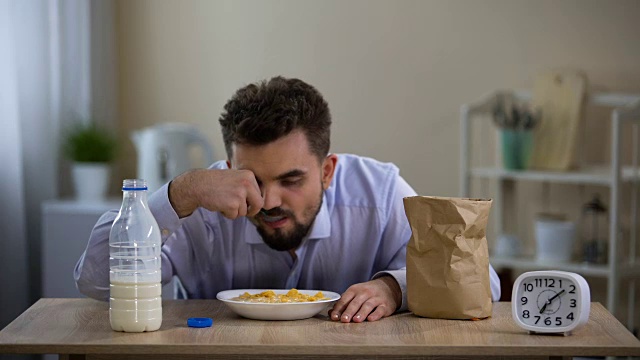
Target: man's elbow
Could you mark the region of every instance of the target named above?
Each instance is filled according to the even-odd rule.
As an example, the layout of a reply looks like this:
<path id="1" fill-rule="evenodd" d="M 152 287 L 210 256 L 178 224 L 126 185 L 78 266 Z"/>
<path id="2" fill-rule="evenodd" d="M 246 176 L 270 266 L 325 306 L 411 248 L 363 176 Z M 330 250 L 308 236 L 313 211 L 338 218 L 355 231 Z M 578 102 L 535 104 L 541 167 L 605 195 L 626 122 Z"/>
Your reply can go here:
<path id="1" fill-rule="evenodd" d="M 76 284 L 76 287 L 80 293 L 86 296 L 97 300 L 104 301 L 109 301 L 109 293 L 110 291 L 109 286 L 99 286 L 90 280 L 92 277 L 84 273 L 82 265 L 84 257 L 82 257 L 78 262 L 74 270 L 73 276 Z"/>
<path id="2" fill-rule="evenodd" d="M 500 279 L 496 272 L 490 264 L 489 268 L 490 278 L 490 284 L 492 299 L 492 301 L 496 302 L 500 300 L 501 296 L 501 286 Z"/>
<path id="3" fill-rule="evenodd" d="M 499 281 L 497 284 L 492 284 L 491 286 L 492 300 L 493 302 L 497 302 L 500 300 L 501 296 L 501 289 Z"/>
<path id="4" fill-rule="evenodd" d="M 91 298 L 102 301 L 109 301 L 109 287 L 100 287 L 93 284 L 81 278 L 76 280 L 76 286 L 79 292 L 84 295 Z"/>

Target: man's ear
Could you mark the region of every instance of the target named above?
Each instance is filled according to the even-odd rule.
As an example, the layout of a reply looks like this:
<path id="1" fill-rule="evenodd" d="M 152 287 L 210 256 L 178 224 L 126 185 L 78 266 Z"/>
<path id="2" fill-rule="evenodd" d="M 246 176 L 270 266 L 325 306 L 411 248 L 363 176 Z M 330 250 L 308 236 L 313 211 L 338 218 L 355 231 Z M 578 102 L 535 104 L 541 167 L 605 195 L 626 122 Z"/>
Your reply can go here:
<path id="1" fill-rule="evenodd" d="M 337 165 L 338 157 L 336 154 L 330 154 L 323 160 L 322 169 L 322 185 L 324 190 L 328 189 L 330 185 L 334 175 L 336 166 Z"/>

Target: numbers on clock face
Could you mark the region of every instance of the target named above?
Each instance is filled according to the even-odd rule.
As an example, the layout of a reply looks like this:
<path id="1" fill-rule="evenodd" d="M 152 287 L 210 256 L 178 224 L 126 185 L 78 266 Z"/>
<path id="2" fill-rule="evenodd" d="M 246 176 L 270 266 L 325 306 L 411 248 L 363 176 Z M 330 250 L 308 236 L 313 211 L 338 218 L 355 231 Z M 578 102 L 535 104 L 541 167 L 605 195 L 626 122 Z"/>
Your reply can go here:
<path id="1" fill-rule="evenodd" d="M 576 286 L 570 279 L 555 277 L 537 277 L 530 278 L 521 283 L 517 290 L 518 300 L 516 307 L 521 321 L 531 326 L 544 327 L 563 327 L 572 324 L 575 319 L 577 312 L 577 297 Z"/>

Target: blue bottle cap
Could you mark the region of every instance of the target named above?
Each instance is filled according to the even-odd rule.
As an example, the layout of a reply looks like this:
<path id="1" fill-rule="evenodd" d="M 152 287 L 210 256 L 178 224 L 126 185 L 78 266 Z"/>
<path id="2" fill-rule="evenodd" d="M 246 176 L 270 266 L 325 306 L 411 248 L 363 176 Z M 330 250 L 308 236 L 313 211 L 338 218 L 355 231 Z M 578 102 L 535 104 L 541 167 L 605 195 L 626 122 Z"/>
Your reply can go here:
<path id="1" fill-rule="evenodd" d="M 189 318 L 187 322 L 188 327 L 202 328 L 207 327 L 211 327 L 214 321 L 210 318 Z"/>

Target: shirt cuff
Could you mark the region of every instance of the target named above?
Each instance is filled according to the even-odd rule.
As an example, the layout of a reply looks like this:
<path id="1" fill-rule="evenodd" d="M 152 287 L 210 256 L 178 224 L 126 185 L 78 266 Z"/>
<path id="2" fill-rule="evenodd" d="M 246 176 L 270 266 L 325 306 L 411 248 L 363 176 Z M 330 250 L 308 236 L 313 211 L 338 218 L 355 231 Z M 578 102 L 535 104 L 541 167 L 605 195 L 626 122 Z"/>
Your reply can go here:
<path id="1" fill-rule="evenodd" d="M 148 199 L 149 207 L 160 229 L 162 244 L 182 225 L 183 219 L 180 219 L 169 201 L 168 190 L 169 183 L 167 183 L 150 195 Z"/>
<path id="2" fill-rule="evenodd" d="M 408 309 L 407 297 L 406 286 L 406 269 L 402 269 L 398 270 L 390 270 L 377 272 L 372 278 L 372 280 L 385 276 L 391 276 L 395 279 L 399 286 L 401 290 L 402 296 L 402 301 L 400 307 L 395 311 L 398 312 L 404 311 Z"/>

